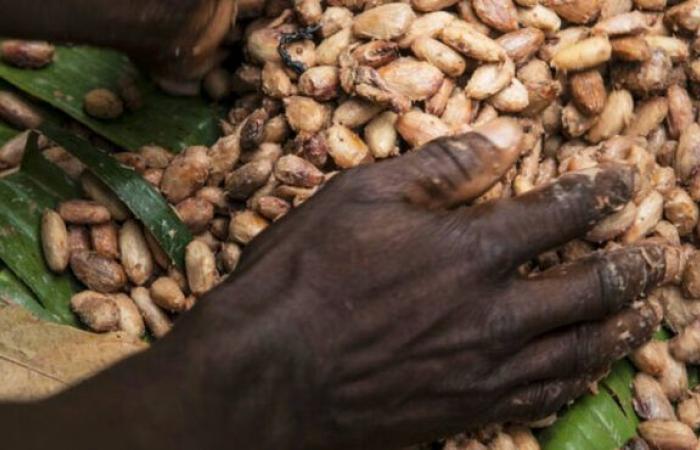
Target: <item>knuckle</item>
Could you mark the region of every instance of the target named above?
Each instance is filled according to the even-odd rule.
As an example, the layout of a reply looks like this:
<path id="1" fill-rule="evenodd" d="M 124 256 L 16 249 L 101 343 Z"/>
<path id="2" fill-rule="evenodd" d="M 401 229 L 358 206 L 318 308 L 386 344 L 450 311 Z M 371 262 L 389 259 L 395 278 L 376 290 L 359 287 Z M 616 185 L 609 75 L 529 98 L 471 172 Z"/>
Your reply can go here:
<path id="1" fill-rule="evenodd" d="M 593 269 L 596 277 L 595 282 L 598 288 L 599 295 L 602 309 L 605 314 L 611 313 L 619 309 L 622 303 L 626 289 L 627 283 L 624 270 L 618 263 L 616 259 L 599 255 L 595 255 L 592 260 Z"/>
<path id="2" fill-rule="evenodd" d="M 520 321 L 517 313 L 514 308 L 504 304 L 504 302 L 500 302 L 490 308 L 485 320 L 485 331 L 489 344 L 491 350 L 499 350 L 508 351 L 512 345 L 512 341 L 518 333 Z"/>
<path id="3" fill-rule="evenodd" d="M 587 372 L 595 368 L 599 365 L 601 356 L 600 348 L 601 332 L 598 327 L 591 325 L 582 325 L 575 330 L 571 335 L 571 342 L 568 344 L 571 349 L 574 356 L 573 362 L 574 366 L 574 373 Z"/>

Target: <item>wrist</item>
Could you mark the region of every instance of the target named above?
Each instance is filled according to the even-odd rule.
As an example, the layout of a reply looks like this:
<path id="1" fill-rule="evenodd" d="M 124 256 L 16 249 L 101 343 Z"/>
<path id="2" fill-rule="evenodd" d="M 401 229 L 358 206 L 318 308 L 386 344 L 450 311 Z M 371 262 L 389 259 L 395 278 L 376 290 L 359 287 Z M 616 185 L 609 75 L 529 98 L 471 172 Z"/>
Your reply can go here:
<path id="1" fill-rule="evenodd" d="M 32 424 L 16 435 L 17 449 L 42 449 L 58 443 L 74 449 L 159 449 L 163 448 L 202 449 L 235 447 L 285 450 L 312 447 L 305 442 L 316 440 L 320 400 L 307 346 L 294 329 L 283 322 L 287 317 L 278 306 L 287 299 L 284 292 L 258 288 L 261 284 L 241 279 L 228 283 L 215 291 L 179 321 L 170 334 L 153 345 L 150 350 L 122 362 L 91 379 L 53 398 L 34 404 L 0 408 L 0 420 L 7 414 L 14 419 L 3 424 Z M 36 428 L 44 430 L 27 437 L 27 431 Z"/>

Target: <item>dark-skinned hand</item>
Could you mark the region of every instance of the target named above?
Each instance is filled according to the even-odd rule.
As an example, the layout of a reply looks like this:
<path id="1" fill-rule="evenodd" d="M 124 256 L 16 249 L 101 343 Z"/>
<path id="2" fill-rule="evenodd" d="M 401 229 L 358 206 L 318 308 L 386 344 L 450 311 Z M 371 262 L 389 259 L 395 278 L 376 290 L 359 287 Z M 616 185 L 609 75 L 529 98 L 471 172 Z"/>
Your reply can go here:
<path id="1" fill-rule="evenodd" d="M 67 42 L 111 47 L 126 52 L 138 63 L 147 69 L 164 89 L 175 94 L 197 94 L 200 79 L 224 57 L 220 45 L 236 18 L 236 2 L 232 0 L 25 0 L 0 0 L 0 28 L 4 36 L 29 39 L 45 39 L 54 42 Z"/>
<path id="2" fill-rule="evenodd" d="M 11 424 L 22 418 L 46 430 L 31 447 L 23 435 L 16 448 L 40 448 L 42 443 L 57 443 L 78 422 L 85 446 L 72 442 L 71 448 L 88 448 L 99 439 L 100 448 L 197 449 L 242 448 L 273 449 L 388 449 L 432 439 L 495 421 L 526 420 L 546 416 L 583 392 L 612 363 L 649 338 L 660 319 L 651 306 L 630 307 L 630 302 L 665 277 L 665 250 L 658 246 L 631 247 L 610 253 L 602 253 L 525 278 L 515 269 L 539 254 L 584 234 L 596 221 L 624 205 L 633 193 L 634 171 L 621 165 L 564 176 L 553 185 L 510 199 L 463 207 L 503 175 L 518 157 L 522 132 L 513 120 L 499 119 L 473 133 L 431 142 L 422 149 L 393 160 L 351 170 L 334 177 L 322 191 L 265 232 L 246 249 L 237 274 L 206 296 L 152 349 L 47 402 L 27 407 L 0 408 L 0 419 Z"/>

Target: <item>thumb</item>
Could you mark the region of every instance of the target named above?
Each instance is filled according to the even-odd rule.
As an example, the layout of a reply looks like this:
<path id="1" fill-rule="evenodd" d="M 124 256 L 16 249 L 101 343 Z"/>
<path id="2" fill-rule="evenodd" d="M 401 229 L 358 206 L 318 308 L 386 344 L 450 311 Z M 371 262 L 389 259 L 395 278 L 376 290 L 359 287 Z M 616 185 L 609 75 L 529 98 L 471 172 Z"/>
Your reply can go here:
<path id="1" fill-rule="evenodd" d="M 439 138 L 426 144 L 407 156 L 397 159 L 392 169 L 399 180 L 404 194 L 412 203 L 431 208 L 445 208 L 473 200 L 486 191 L 509 170 L 518 158 L 523 134 L 522 128 L 515 120 L 507 118 L 498 118 L 470 132 L 456 136 Z"/>

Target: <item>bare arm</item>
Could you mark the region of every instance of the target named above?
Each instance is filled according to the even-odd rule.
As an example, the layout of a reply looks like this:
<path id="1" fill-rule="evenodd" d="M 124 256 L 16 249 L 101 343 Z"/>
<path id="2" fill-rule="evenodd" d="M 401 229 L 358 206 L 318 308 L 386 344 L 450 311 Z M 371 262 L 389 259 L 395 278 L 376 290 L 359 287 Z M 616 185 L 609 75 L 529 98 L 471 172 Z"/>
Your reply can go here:
<path id="1" fill-rule="evenodd" d="M 217 57 L 216 49 L 235 18 L 235 3 L 231 0 L 0 0 L 0 28 L 3 36 L 89 44 L 120 49 L 127 52 L 148 66 L 156 75 L 184 80 L 200 78 Z"/>

